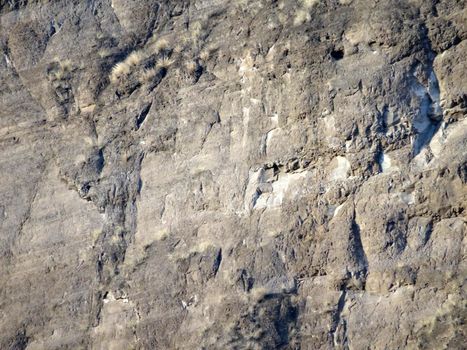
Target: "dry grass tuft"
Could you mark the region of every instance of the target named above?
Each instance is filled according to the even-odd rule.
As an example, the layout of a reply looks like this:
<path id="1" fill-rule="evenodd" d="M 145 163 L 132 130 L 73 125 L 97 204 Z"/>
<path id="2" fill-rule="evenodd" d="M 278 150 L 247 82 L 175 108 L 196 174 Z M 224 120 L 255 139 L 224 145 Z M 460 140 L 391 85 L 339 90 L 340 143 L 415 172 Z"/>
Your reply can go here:
<path id="1" fill-rule="evenodd" d="M 194 22 L 189 28 L 191 36 L 191 40 L 193 44 L 193 45 L 198 46 L 200 37 L 203 30 L 203 25 L 198 21 L 199 22 Z"/>
<path id="2" fill-rule="evenodd" d="M 174 52 L 174 53 L 179 54 L 183 51 L 184 47 L 181 45 L 177 45 L 176 47 L 175 45 Z"/>
<path id="3" fill-rule="evenodd" d="M 144 58 L 143 54 L 141 52 L 137 51 L 132 53 L 126 58 L 124 62 L 130 67 L 133 66 L 137 66 Z"/>
<path id="4" fill-rule="evenodd" d="M 205 62 L 210 58 L 210 54 L 211 54 L 209 49 L 205 49 L 200 52 L 199 57 L 203 62 Z"/>
<path id="5" fill-rule="evenodd" d="M 110 75 L 110 80 L 113 84 L 114 83 L 118 82 L 121 78 L 129 74 L 130 72 L 130 66 L 125 62 L 121 62 L 117 64 L 113 67 L 113 68 Z"/>
<path id="6" fill-rule="evenodd" d="M 294 20 L 294 26 L 298 26 L 308 22 L 311 20 L 310 9 L 311 11 L 312 7 L 319 3 L 319 0 L 298 0 L 301 5 L 301 6 L 296 12 Z"/>
<path id="7" fill-rule="evenodd" d="M 112 83 L 116 83 L 123 78 L 128 75 L 129 75 L 132 69 L 137 66 L 146 58 L 145 54 L 141 51 L 135 51 L 126 57 L 126 59 L 122 62 L 118 63 L 114 66 L 112 70 L 109 78 Z"/>
<path id="8" fill-rule="evenodd" d="M 158 73 L 158 69 L 156 68 L 149 68 L 151 69 L 146 69 L 140 73 L 139 80 L 141 82 L 148 82 L 152 81 L 157 74 Z"/>
<path id="9" fill-rule="evenodd" d="M 156 64 L 156 68 L 166 68 L 166 69 L 171 66 L 174 62 L 174 60 L 167 57 L 162 57 L 162 58 L 158 60 Z"/>
<path id="10" fill-rule="evenodd" d="M 168 40 L 166 39 L 160 39 L 156 41 L 151 46 L 151 48 L 156 54 L 162 52 L 166 50 L 170 47 L 170 44 Z"/>
<path id="11" fill-rule="evenodd" d="M 98 55 L 100 58 L 104 58 L 108 57 L 112 54 L 110 50 L 103 48 L 105 49 L 101 49 L 98 51 Z"/>
<path id="12" fill-rule="evenodd" d="M 239 10 L 243 12 L 247 11 L 248 7 L 248 0 L 237 0 L 236 3 L 237 6 Z"/>
<path id="13" fill-rule="evenodd" d="M 187 73 L 192 74 L 196 72 L 198 66 L 196 62 L 192 61 L 190 61 L 185 63 L 185 68 L 187 72 Z"/>
<path id="14" fill-rule="evenodd" d="M 201 23 L 202 22 L 196 21 L 198 22 L 194 22 L 190 27 L 190 30 L 192 34 L 198 34 L 202 31 L 203 27 Z"/>
<path id="15" fill-rule="evenodd" d="M 279 22 L 283 25 L 285 25 L 287 22 L 288 17 L 284 13 L 280 13 L 277 15 Z"/>
<path id="16" fill-rule="evenodd" d="M 300 9 L 301 10 L 297 10 L 294 20 L 294 23 L 293 21 L 294 26 L 298 26 L 308 22 L 311 20 L 311 16 L 308 10 Z"/>
<path id="17" fill-rule="evenodd" d="M 67 60 L 62 61 L 59 63 L 60 67 L 60 69 L 64 72 L 70 72 L 72 67 L 72 64 L 70 60 L 69 59 L 65 59 Z"/>
<path id="18" fill-rule="evenodd" d="M 300 4 L 301 3 L 303 8 L 306 9 L 310 9 L 320 1 L 318 0 L 300 0 Z"/>
<path id="19" fill-rule="evenodd" d="M 72 69 L 72 64 L 70 60 L 69 59 L 63 60 L 60 61 L 57 57 L 56 59 L 55 59 L 58 64 L 55 69 L 51 72 L 52 75 L 54 80 L 62 80 L 70 78 Z"/>

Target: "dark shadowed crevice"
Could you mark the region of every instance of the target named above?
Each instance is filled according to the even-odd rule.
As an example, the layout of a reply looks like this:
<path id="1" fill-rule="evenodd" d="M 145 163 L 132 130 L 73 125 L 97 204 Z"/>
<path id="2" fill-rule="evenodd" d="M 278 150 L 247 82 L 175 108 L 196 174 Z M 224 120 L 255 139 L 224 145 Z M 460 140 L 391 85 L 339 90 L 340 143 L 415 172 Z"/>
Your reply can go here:
<path id="1" fill-rule="evenodd" d="M 337 61 L 343 59 L 344 57 L 344 50 L 342 49 L 334 49 L 330 54 L 333 59 Z"/>
<path id="2" fill-rule="evenodd" d="M 345 287 L 343 287 L 341 293 L 340 297 L 338 301 L 337 307 L 332 317 L 331 329 L 329 333 L 329 341 L 330 349 L 340 345 L 346 347 L 348 342 L 347 335 L 347 324 L 346 320 L 342 318 L 342 313 L 344 309 L 346 301 L 347 293 Z"/>
<path id="3" fill-rule="evenodd" d="M 135 124 L 136 122 L 136 130 L 138 130 L 146 119 L 147 116 L 151 108 L 152 104 L 153 103 L 149 103 L 147 104 L 146 104 L 137 116 L 136 119 Z"/>
<path id="4" fill-rule="evenodd" d="M 19 331 L 18 332 L 14 338 L 10 341 L 9 350 L 25 350 L 28 346 L 29 341 L 29 337 L 26 335 L 26 331 L 27 330 L 23 329 Z"/>
<path id="5" fill-rule="evenodd" d="M 440 104 L 440 92 L 438 80 L 435 73 L 433 65 L 435 56 L 426 28 L 423 27 L 423 44 L 427 61 L 423 68 L 428 78 L 427 86 L 417 81 L 413 84 L 418 91 L 424 91 L 423 96 L 420 96 L 420 102 L 419 115 L 414 117 L 413 128 L 415 135 L 412 150 L 412 157 L 417 156 L 424 148 L 428 146 L 434 136 L 438 131 L 442 125 L 443 118 L 442 111 Z M 422 92 L 417 93 L 421 95 Z"/>

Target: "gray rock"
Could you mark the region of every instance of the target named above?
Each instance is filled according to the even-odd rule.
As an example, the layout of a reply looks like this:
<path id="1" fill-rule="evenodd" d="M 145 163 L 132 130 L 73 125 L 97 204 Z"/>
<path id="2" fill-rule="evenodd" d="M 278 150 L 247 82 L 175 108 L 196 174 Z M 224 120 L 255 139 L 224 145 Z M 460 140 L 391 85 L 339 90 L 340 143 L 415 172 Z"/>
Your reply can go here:
<path id="1" fill-rule="evenodd" d="M 372 2 L 363 0 L 243 1 L 212 0 L 180 1 L 29 1 L 0 1 L 0 349 L 463 349 L 465 341 L 465 317 L 467 165 L 466 6 L 461 0 Z"/>

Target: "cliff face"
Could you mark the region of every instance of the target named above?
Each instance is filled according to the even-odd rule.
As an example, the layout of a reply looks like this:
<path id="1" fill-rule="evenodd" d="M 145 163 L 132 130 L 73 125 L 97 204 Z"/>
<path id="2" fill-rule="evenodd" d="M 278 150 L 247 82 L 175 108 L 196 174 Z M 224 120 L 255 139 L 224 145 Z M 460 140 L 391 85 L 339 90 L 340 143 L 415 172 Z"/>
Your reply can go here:
<path id="1" fill-rule="evenodd" d="M 465 316 L 467 165 L 467 10 L 464 1 L 444 0 L 371 1 L 367 0 L 242 1 L 216 0 L 155 1 L 151 0 L 0 1 L 0 349 L 442 349 L 461 349 L 465 340 Z"/>

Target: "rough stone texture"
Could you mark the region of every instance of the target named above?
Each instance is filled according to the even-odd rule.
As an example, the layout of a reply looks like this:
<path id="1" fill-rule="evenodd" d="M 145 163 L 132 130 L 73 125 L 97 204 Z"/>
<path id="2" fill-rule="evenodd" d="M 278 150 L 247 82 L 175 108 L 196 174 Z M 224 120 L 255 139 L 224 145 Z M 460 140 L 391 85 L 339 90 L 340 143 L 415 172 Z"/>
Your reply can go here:
<path id="1" fill-rule="evenodd" d="M 0 0 L 0 349 L 461 349 L 465 345 L 466 289 L 467 118 L 467 6 L 461 0 L 323 0 L 317 1 L 137 0 Z"/>

